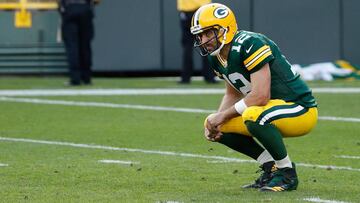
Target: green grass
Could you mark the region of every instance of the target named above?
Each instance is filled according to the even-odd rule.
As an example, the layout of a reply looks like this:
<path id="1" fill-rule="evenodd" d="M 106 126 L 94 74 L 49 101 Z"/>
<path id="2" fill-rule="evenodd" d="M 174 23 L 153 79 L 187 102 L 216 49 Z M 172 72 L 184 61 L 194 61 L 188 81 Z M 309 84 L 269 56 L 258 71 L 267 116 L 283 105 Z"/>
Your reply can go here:
<path id="1" fill-rule="evenodd" d="M 165 79 L 160 77 L 161 78 L 95 78 L 95 86 L 77 87 L 74 89 L 86 89 L 91 88 L 95 89 L 102 88 L 201 88 L 219 88 L 224 86 L 222 83 L 209 85 L 202 81 L 193 81 L 191 86 L 185 85 L 179 85 L 173 80 L 169 79 Z M 22 77 L 6 76 L 0 76 L 0 89 L 40 89 L 44 88 L 48 89 L 69 88 L 64 86 L 64 82 L 68 81 L 68 78 L 62 77 L 44 77 L 32 77 L 26 76 Z M 358 80 L 354 81 L 339 80 L 330 82 L 324 81 L 314 81 L 308 82 L 309 86 L 314 87 L 360 87 L 360 81 Z"/>
<path id="2" fill-rule="evenodd" d="M 21 142 L 0 141 L 0 162 L 9 166 L 0 168 L 0 196 L 2 202 L 158 202 L 174 201 L 181 202 L 305 202 L 303 198 L 318 197 L 322 199 L 355 202 L 359 201 L 360 187 L 358 183 L 360 171 L 336 170 L 329 170 L 312 167 L 298 166 L 300 184 L 297 191 L 274 194 L 242 189 L 241 185 L 249 183 L 258 176 L 256 163 L 209 163 L 210 159 L 173 156 L 136 152 L 114 151 L 106 149 L 95 149 Z M 0 100 L 0 136 L 3 137 L 91 144 L 123 148 L 178 152 L 215 156 L 222 156 L 243 159 L 248 158 L 218 144 L 205 141 L 202 134 L 202 123 L 207 114 L 113 108 L 68 106 L 7 102 Z M 336 155 L 360 156 L 359 123 L 327 121 L 320 120 L 316 128 L 307 136 L 285 140 L 290 155 L 293 161 L 300 163 L 325 165 L 344 166 L 360 169 L 360 159 L 336 159 Z M 71 96 L 31 97 L 41 99 L 149 105 L 156 106 L 210 109 L 216 109 L 222 95 L 149 95 L 147 96 Z M 201 81 L 196 81 L 189 86 L 177 85 L 176 81 L 146 78 L 129 79 L 121 78 L 116 79 L 96 78 L 92 87 L 80 87 L 76 89 L 97 88 L 222 88 L 224 84 L 208 85 Z M 323 93 L 315 95 L 319 104 L 319 116 L 360 117 L 360 94 L 330 94 Z M 56 77 L 0 77 L 0 89 L 63 89 L 66 78 Z M 360 87 L 359 81 L 336 81 L 331 83 L 327 82 L 311 82 L 310 87 Z M 98 163 L 103 159 L 133 161 L 141 164 L 126 165 Z"/>

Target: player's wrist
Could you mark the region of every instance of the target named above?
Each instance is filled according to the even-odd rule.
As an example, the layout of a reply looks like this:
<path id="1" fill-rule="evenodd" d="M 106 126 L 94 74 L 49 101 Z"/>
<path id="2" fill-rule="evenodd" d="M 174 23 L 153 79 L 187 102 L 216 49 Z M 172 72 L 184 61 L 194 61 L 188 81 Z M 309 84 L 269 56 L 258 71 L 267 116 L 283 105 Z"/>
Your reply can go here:
<path id="1" fill-rule="evenodd" d="M 245 102 L 244 99 L 241 99 L 241 100 L 235 103 L 234 107 L 238 114 L 239 113 L 241 116 L 243 113 L 246 109 L 248 107 Z"/>

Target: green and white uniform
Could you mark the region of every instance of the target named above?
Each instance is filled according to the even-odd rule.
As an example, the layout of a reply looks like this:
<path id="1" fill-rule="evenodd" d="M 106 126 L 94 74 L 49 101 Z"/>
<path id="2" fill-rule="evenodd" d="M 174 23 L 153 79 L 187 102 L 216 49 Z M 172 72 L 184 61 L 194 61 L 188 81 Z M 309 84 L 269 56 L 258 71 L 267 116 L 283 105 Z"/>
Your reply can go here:
<path id="1" fill-rule="evenodd" d="M 208 56 L 211 66 L 219 77 L 225 80 L 237 90 L 245 95 L 251 91 L 251 85 L 250 74 L 251 74 L 257 71 L 267 63 L 269 63 L 271 75 L 271 99 L 280 99 L 289 102 L 294 102 L 308 108 L 318 106 L 308 86 L 301 80 L 300 75 L 291 70 L 291 66 L 276 44 L 271 40 L 262 34 L 246 31 L 239 31 L 235 36 L 233 40 L 227 62 L 223 61 L 219 56 Z"/>

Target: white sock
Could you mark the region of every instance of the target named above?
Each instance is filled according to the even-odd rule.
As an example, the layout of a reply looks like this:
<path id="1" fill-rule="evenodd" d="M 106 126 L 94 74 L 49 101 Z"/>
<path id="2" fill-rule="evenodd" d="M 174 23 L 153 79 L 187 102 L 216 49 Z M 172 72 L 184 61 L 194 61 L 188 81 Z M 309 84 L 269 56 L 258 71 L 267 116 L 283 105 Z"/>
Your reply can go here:
<path id="1" fill-rule="evenodd" d="M 257 159 L 257 161 L 261 164 L 263 164 L 267 162 L 274 161 L 274 160 L 270 154 L 267 150 L 264 150 L 259 156 Z"/>
<path id="2" fill-rule="evenodd" d="M 284 167 L 292 168 L 292 164 L 290 159 L 288 155 L 283 159 L 281 160 L 275 160 L 275 165 L 276 163 L 277 168 L 286 168 Z"/>

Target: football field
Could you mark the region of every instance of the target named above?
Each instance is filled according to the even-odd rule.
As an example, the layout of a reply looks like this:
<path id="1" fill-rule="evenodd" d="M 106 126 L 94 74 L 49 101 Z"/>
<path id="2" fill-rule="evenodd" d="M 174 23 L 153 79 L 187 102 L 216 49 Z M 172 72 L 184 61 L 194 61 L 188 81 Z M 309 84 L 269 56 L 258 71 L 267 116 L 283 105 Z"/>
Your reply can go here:
<path id="1" fill-rule="evenodd" d="M 190 85 L 179 85 L 172 78 L 106 78 L 94 78 L 94 85 L 71 88 L 62 85 L 66 78 L 58 77 L 0 77 L 0 192 L 1 202 L 171 202 L 326 202 L 332 203 L 349 202 L 360 202 L 360 81 L 310 82 L 319 105 L 319 120 L 315 129 L 309 134 L 302 137 L 285 139 L 290 158 L 296 163 L 300 183 L 297 191 L 278 193 L 264 193 L 251 189 L 242 189 L 242 185 L 250 183 L 258 177 L 258 164 L 246 157 L 227 148 L 223 145 L 206 141 L 203 135 L 203 120 L 210 113 L 216 110 L 222 97 L 224 84 L 208 85 L 201 81 L 195 81 Z"/>

